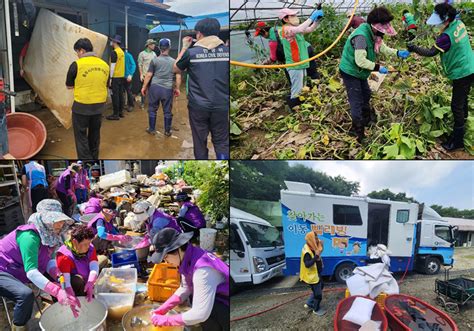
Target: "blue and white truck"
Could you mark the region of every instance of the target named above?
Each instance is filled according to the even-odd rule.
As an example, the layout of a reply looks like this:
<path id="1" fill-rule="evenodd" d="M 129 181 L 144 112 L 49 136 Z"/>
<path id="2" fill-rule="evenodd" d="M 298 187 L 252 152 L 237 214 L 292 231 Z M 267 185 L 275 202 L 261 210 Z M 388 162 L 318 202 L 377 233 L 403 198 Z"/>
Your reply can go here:
<path id="1" fill-rule="evenodd" d="M 310 231 L 315 231 L 323 242 L 324 248 L 322 255 L 324 266 L 322 274 L 326 276 L 334 276 L 338 282 L 343 282 L 349 277 L 356 266 L 364 266 L 368 257 L 367 250 L 370 245 L 385 244 L 391 252 L 391 261 L 390 270 L 396 272 L 406 270 L 408 263 L 408 271 L 415 270 L 428 274 L 437 274 L 442 265 L 453 265 L 455 229 L 442 219 L 440 215 L 429 207 L 413 203 L 373 199 L 365 197 L 354 197 L 320 194 L 315 192 L 309 184 L 285 181 L 287 189 L 281 190 L 282 222 L 285 246 L 286 266 L 283 271 L 286 276 L 299 274 L 301 250 L 305 242 L 304 236 Z"/>

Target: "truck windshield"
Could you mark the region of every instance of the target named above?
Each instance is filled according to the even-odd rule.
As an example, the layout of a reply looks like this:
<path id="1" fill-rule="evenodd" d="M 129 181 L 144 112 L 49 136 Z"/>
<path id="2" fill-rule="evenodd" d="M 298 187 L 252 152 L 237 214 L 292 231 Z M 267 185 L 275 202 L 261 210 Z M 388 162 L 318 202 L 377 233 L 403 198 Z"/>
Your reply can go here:
<path id="1" fill-rule="evenodd" d="M 241 222 L 241 226 L 248 240 L 251 247 L 256 248 L 270 247 L 279 246 L 283 245 L 279 232 L 276 228 L 258 224 L 246 222 Z"/>

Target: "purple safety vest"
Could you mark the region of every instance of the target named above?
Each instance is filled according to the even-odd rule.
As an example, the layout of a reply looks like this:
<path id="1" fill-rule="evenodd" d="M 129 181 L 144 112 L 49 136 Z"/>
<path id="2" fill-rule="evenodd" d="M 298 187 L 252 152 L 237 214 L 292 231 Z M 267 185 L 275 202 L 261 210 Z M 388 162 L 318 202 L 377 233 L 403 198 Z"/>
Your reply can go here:
<path id="1" fill-rule="evenodd" d="M 33 224 L 19 226 L 0 241 L 0 271 L 2 271 L 10 274 L 25 284 L 30 283 L 25 271 L 20 249 L 16 240 L 17 231 L 23 231 L 32 230 L 39 236 L 38 230 L 36 228 Z M 40 244 L 38 255 L 38 271 L 43 274 L 47 271 L 47 266 L 49 261 L 52 257 L 53 250 L 46 245 Z"/>
<path id="2" fill-rule="evenodd" d="M 64 255 L 71 259 L 75 263 L 75 268 L 71 272 L 71 276 L 76 274 L 80 275 L 87 282 L 90 270 L 89 264 L 95 247 L 91 244 L 88 251 L 87 255 L 82 258 L 77 258 L 70 249 L 68 249 L 66 245 L 62 245 L 57 252 L 57 257 L 59 253 L 60 254 Z"/>
<path id="3" fill-rule="evenodd" d="M 112 233 L 114 227 L 111 223 L 106 221 L 104 215 L 100 211 L 94 218 L 89 221 L 87 227 L 92 229 L 94 232 L 94 234 L 97 234 L 97 228 L 96 224 L 99 219 L 102 219 L 104 222 L 105 228 L 107 233 Z"/>
<path id="4" fill-rule="evenodd" d="M 74 179 L 73 175 L 70 170 L 71 169 L 66 169 L 59 177 L 57 180 L 56 185 L 56 190 L 62 193 L 67 195 L 68 194 L 67 190 L 65 186 L 66 182 L 66 178 L 69 174 L 70 176 L 70 181 L 69 186 L 71 190 L 73 189 L 74 185 Z"/>
<path id="5" fill-rule="evenodd" d="M 93 197 L 91 197 L 87 202 L 84 212 L 84 214 L 87 214 L 100 213 L 102 209 L 101 202 L 102 199 Z"/>
<path id="6" fill-rule="evenodd" d="M 192 222 L 194 226 L 198 228 L 198 229 L 206 227 L 206 222 L 204 217 L 200 210 L 197 206 L 192 203 L 188 201 L 185 201 L 183 205 L 184 207 L 185 205 L 188 209 L 184 217 L 188 220 Z"/>
<path id="7" fill-rule="evenodd" d="M 163 218 L 168 220 L 169 221 L 165 228 L 172 228 L 181 233 L 182 231 L 181 227 L 178 224 L 175 218 L 157 209 L 154 213 L 151 218 L 152 221 L 150 221 L 146 223 L 146 227 L 148 234 L 150 234 L 153 227 L 153 222 L 159 218 Z"/>
<path id="8" fill-rule="evenodd" d="M 80 184 L 81 184 L 87 187 L 87 172 L 83 167 L 77 174 L 75 179 L 75 183 Z M 76 186 L 79 187 L 79 185 Z"/>
<path id="9" fill-rule="evenodd" d="M 191 289 L 193 288 L 193 275 L 198 268 L 209 267 L 219 271 L 225 278 L 225 282 L 218 285 L 216 293 L 216 299 L 228 306 L 229 306 L 229 266 L 213 254 L 191 244 L 188 244 L 184 258 L 179 268 L 179 273 L 185 277 L 186 282 Z"/>

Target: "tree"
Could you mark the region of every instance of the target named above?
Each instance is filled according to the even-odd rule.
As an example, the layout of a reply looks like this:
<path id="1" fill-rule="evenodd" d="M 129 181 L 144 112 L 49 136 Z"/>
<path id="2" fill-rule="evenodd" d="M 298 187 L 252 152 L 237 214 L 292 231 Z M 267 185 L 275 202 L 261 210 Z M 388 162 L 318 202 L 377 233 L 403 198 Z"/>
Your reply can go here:
<path id="1" fill-rule="evenodd" d="M 452 207 L 445 207 L 438 205 L 431 205 L 430 207 L 440 214 L 440 216 L 444 217 L 448 217 L 461 218 L 470 219 L 474 220 L 474 209 L 470 209 L 460 210 L 456 208 Z"/>
<path id="2" fill-rule="evenodd" d="M 401 193 L 401 192 L 396 194 L 392 192 L 388 189 L 384 189 L 380 191 L 373 191 L 368 194 L 368 197 L 375 199 L 385 200 L 398 201 L 404 202 L 419 203 L 419 202 L 412 197 L 408 197 L 407 198 L 406 193 Z"/>
<path id="3" fill-rule="evenodd" d="M 280 199 L 280 190 L 285 188 L 284 181 L 295 181 L 309 183 L 316 192 L 322 193 L 348 196 L 358 193 L 359 189 L 359 183 L 347 181 L 343 176 L 332 177 L 301 164 L 291 166 L 285 161 L 231 161 L 231 171 L 230 180 L 232 197 L 247 199 L 277 201 Z"/>

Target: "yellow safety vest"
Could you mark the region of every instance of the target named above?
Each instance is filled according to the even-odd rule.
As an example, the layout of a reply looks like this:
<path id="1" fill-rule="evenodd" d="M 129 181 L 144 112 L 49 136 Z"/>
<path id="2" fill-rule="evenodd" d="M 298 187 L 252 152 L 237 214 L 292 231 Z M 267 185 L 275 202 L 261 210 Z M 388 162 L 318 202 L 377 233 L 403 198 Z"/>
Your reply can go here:
<path id="1" fill-rule="evenodd" d="M 314 256 L 314 254 L 308 246 L 309 245 L 305 244 L 302 250 L 301 256 L 300 267 L 300 280 L 308 284 L 317 284 L 319 281 L 318 271 L 317 268 L 316 263 L 311 266 L 312 267 L 307 268 L 304 263 L 304 254 L 309 253 L 312 259 Z"/>
<path id="2" fill-rule="evenodd" d="M 87 56 L 76 60 L 77 66 L 77 74 L 74 86 L 74 101 L 84 104 L 94 104 L 106 102 L 107 96 L 107 83 L 109 75 L 109 67 L 105 61 L 95 56 Z"/>
<path id="3" fill-rule="evenodd" d="M 117 59 L 114 71 L 113 78 L 123 78 L 125 74 L 125 55 L 123 51 L 120 47 L 116 47 L 115 51 L 117 55 Z"/>

